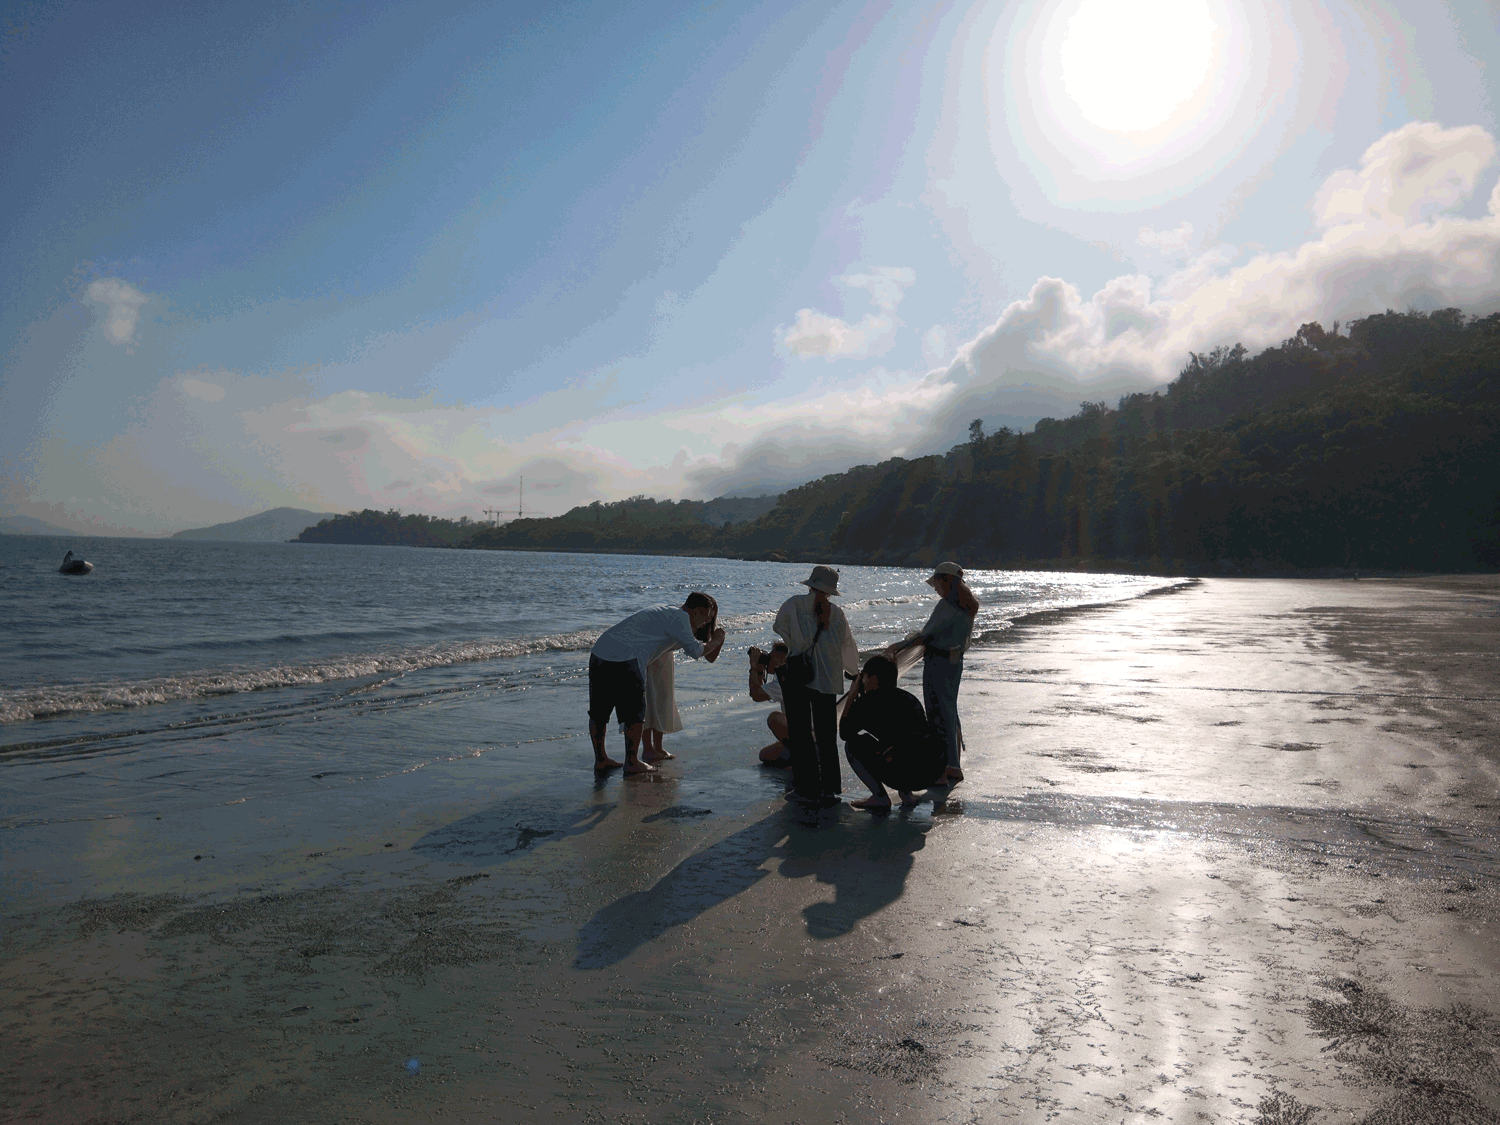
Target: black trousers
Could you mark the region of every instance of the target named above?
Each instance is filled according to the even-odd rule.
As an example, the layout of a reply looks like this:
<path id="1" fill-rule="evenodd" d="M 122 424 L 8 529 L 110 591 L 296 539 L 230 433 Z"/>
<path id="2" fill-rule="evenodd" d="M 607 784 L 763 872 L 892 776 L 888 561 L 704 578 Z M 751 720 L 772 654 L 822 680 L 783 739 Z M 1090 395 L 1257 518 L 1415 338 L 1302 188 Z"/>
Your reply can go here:
<path id="1" fill-rule="evenodd" d="M 927 788 L 934 777 L 944 770 L 946 763 L 946 742 L 937 731 L 929 731 L 927 738 L 915 737 L 904 743 L 890 744 L 862 731 L 846 742 L 846 753 L 850 763 L 862 782 L 878 793 L 872 782 L 902 791 L 913 791 Z"/>
<path id="2" fill-rule="evenodd" d="M 784 708 L 787 719 L 794 790 L 801 796 L 812 798 L 843 792 L 837 738 L 836 695 L 809 690 L 807 687 L 783 683 Z"/>

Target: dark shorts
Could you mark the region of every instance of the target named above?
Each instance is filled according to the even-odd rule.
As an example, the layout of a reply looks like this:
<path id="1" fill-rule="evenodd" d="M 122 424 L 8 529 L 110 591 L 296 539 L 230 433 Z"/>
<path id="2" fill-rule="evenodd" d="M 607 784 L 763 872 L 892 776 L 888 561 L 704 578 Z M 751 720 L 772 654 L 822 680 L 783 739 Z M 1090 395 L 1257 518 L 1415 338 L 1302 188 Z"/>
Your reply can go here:
<path id="1" fill-rule="evenodd" d="M 589 663 L 589 701 L 588 714 L 592 724 L 601 729 L 607 725 L 612 711 L 617 713 L 619 721 L 627 727 L 643 721 L 645 714 L 645 684 L 637 661 L 605 661 L 591 655 Z"/>

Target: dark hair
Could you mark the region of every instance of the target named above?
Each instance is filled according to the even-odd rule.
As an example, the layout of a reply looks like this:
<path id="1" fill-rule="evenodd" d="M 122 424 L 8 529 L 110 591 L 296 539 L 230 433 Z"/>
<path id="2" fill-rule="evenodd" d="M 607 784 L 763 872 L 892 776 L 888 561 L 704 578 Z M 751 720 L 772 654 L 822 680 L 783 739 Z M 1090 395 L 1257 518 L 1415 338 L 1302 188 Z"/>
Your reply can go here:
<path id="1" fill-rule="evenodd" d="M 709 620 L 693 634 L 701 641 L 708 641 L 712 636 L 717 624 L 718 603 L 711 595 L 697 591 L 688 594 L 682 607 L 686 610 L 707 608 L 710 612 Z"/>
<path id="2" fill-rule="evenodd" d="M 887 657 L 881 656 L 873 656 L 867 660 L 863 668 L 863 674 L 875 676 L 880 689 L 896 688 L 899 672 L 895 663 Z"/>

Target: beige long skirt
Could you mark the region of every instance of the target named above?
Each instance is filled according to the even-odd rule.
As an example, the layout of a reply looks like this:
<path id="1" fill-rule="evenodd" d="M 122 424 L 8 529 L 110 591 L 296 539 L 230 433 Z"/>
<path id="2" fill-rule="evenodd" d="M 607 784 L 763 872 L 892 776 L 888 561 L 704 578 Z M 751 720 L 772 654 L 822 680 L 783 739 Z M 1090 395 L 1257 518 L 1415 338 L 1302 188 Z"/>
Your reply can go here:
<path id="1" fill-rule="evenodd" d="M 643 726 L 667 734 L 681 731 L 683 726 L 675 701 L 675 648 L 659 656 L 647 664 L 646 691 L 646 708 Z"/>

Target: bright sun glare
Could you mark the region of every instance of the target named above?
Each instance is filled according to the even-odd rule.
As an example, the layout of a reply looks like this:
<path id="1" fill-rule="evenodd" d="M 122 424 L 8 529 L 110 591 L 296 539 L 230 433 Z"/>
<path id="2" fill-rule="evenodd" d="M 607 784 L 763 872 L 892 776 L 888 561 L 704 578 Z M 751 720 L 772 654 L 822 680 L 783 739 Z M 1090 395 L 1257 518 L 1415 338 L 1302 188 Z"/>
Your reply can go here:
<path id="1" fill-rule="evenodd" d="M 1087 121 L 1101 129 L 1119 132 L 1140 132 L 1164 124 L 1207 83 L 1215 52 L 1215 25 L 1205 0 L 1081 0 L 1069 21 L 1060 48 L 1060 76 L 1063 89 Z"/>

